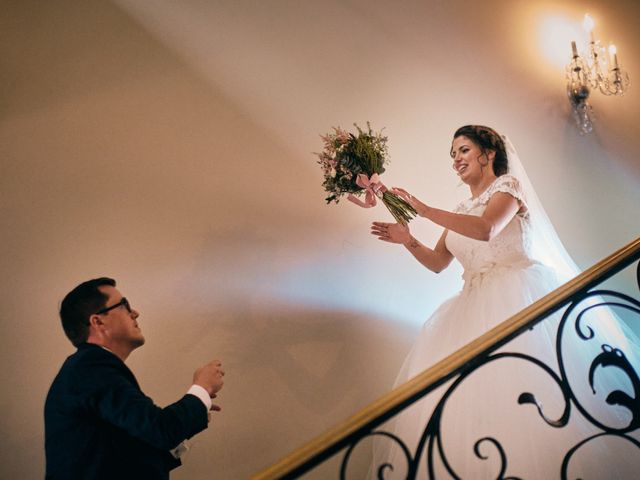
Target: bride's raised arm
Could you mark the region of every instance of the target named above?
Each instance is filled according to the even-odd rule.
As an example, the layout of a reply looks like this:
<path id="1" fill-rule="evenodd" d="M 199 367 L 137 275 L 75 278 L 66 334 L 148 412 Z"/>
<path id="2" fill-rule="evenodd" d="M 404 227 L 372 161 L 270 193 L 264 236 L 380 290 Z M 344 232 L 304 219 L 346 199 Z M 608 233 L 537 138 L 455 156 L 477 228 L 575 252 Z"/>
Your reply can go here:
<path id="1" fill-rule="evenodd" d="M 497 192 L 492 195 L 483 214 L 478 216 L 451 212 L 431 207 L 422 202 L 402 189 L 394 188 L 393 192 L 399 195 L 417 211 L 418 215 L 428 219 L 445 228 L 470 238 L 483 241 L 489 241 L 502 231 L 521 208 L 520 202 L 513 196 L 504 192 Z"/>

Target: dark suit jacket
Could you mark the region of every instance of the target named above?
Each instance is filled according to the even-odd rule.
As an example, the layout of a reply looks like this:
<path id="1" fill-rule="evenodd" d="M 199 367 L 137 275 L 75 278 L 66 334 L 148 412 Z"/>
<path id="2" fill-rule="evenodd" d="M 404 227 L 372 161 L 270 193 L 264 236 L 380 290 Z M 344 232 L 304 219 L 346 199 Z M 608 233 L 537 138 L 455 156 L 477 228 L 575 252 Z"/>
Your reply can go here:
<path id="1" fill-rule="evenodd" d="M 83 343 L 74 354 L 67 358 L 50 388 L 45 404 L 46 479 L 110 479 L 169 479 L 169 471 L 181 464 L 168 452 L 184 440 L 205 429 L 208 423 L 208 411 L 199 398 L 188 394 L 165 408 L 159 408 L 141 390 L 132 372 L 116 355 L 96 345 Z"/>

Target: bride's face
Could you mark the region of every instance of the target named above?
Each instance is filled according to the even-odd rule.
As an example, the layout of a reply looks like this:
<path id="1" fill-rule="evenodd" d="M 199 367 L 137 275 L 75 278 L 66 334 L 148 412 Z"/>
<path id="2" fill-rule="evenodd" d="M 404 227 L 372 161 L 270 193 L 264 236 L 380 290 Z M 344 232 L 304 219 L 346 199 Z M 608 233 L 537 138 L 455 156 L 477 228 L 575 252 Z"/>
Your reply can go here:
<path id="1" fill-rule="evenodd" d="M 452 148 L 450 153 L 453 160 L 453 167 L 463 182 L 469 184 L 473 184 L 483 177 L 483 169 L 487 167 L 491 168 L 490 164 L 490 160 L 482 151 L 479 146 L 470 139 L 465 136 L 457 136 L 452 143 Z"/>

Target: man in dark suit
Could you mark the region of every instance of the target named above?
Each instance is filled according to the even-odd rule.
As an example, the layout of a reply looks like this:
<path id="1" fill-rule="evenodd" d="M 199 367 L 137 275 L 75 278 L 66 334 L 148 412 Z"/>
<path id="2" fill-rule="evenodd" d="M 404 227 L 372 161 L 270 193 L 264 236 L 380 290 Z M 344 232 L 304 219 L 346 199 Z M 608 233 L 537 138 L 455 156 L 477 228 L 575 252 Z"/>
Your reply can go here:
<path id="1" fill-rule="evenodd" d="M 46 479 L 168 479 L 170 470 L 180 465 L 179 455 L 187 448 L 185 440 L 207 428 L 211 410 L 220 410 L 211 400 L 222 387 L 224 372 L 219 361 L 215 360 L 196 370 L 191 388 L 181 399 L 164 408 L 157 407 L 141 390 L 133 374 L 124 362 L 133 350 L 143 345 L 145 340 L 137 321 L 139 315 L 115 287 L 115 281 L 108 278 L 99 278 L 82 283 L 68 294 L 61 303 L 60 315 L 65 333 L 77 349 L 65 362 L 52 384 L 45 403 L 45 433 Z"/>

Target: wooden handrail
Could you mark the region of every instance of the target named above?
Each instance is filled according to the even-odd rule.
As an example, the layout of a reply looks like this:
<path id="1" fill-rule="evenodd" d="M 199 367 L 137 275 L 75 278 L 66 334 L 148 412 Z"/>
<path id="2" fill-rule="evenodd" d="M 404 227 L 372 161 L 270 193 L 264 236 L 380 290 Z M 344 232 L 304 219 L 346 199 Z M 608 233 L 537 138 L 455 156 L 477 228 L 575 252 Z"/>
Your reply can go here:
<path id="1" fill-rule="evenodd" d="M 413 398 L 419 398 L 426 388 L 439 386 L 454 375 L 460 369 L 477 357 L 498 348 L 522 332 L 544 319 L 545 316 L 561 308 L 574 296 L 595 286 L 640 258 L 640 237 L 633 241 L 526 308 L 495 327 L 410 380 L 386 394 L 341 423 L 291 453 L 276 463 L 253 476 L 252 480 L 272 480 L 286 478 L 295 478 L 295 473 L 307 462 L 318 457 L 327 458 L 346 446 L 344 440 L 384 415 L 391 410 Z"/>

